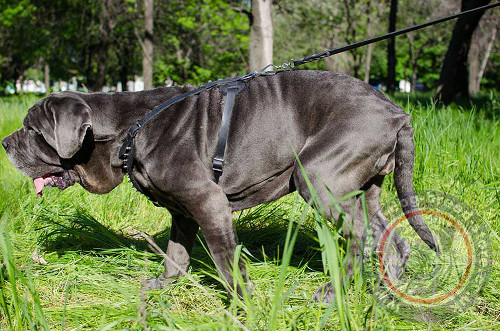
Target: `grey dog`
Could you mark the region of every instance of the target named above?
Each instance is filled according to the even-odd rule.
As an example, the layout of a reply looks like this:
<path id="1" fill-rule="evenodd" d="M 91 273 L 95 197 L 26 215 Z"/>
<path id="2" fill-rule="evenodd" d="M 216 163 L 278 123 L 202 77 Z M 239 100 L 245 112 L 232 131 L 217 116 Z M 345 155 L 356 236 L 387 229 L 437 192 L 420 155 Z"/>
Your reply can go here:
<path id="1" fill-rule="evenodd" d="M 139 131 L 135 139 L 134 175 L 139 185 L 172 214 L 172 224 L 164 272 L 161 276 L 146 283 L 147 288 L 158 288 L 187 271 L 197 231 L 201 229 L 219 272 L 232 284 L 231 267 L 237 240 L 231 212 L 274 200 L 296 190 L 307 202 L 312 198 L 305 177 L 299 167 L 295 152 L 317 192 L 328 218 L 337 219 L 337 210 L 331 207 L 331 195 L 338 199 L 355 190 L 364 190 L 371 219 L 370 228 L 377 236 L 388 226 L 380 210 L 380 192 L 384 176 L 394 171 L 394 181 L 402 207 L 414 229 L 431 248 L 437 249 L 432 235 L 416 210 L 412 180 L 414 159 L 413 130 L 410 125 L 411 117 L 381 93 L 362 81 L 343 74 L 315 71 L 287 71 L 271 76 L 258 77 L 246 82 L 246 88 L 236 98 L 225 154 L 226 160 L 223 174 L 218 185 L 214 180 L 211 163 L 215 153 L 225 95 L 218 89 L 212 89 L 172 106 Z M 33 178 L 37 194 L 41 195 L 44 186 L 54 186 L 64 189 L 76 182 L 92 193 L 105 194 L 124 180 L 118 153 L 129 127 L 162 102 L 194 88 L 187 87 L 165 87 L 139 92 L 85 94 L 73 92 L 56 93 L 40 100 L 30 109 L 21 128 L 4 139 L 2 143 L 12 164 L 24 174 Z M 341 203 L 350 220 L 344 224 L 344 234 L 354 238 L 354 243 L 362 243 L 366 235 L 360 198 L 352 198 Z M 400 266 L 404 267 L 409 255 L 409 247 L 400 237 L 394 236 Z M 315 299 L 331 301 L 334 295 L 331 284 L 327 283 L 316 292 Z M 361 244 L 352 244 L 350 255 L 354 258 L 361 256 Z M 241 271 L 246 280 L 244 265 L 240 263 Z"/>

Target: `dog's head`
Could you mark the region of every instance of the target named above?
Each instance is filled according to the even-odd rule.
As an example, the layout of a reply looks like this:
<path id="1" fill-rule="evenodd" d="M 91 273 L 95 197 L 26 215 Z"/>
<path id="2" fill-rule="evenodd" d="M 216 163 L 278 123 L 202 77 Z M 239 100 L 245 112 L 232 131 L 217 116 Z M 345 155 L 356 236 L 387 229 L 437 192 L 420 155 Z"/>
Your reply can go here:
<path id="1" fill-rule="evenodd" d="M 41 196 L 43 188 L 47 186 L 57 187 L 62 190 L 78 182 L 87 190 L 94 193 L 107 193 L 122 181 L 122 177 L 118 167 L 112 167 L 109 148 L 105 142 L 101 143 L 95 139 L 92 120 L 92 109 L 78 93 L 59 93 L 40 100 L 30 109 L 24 120 L 23 127 L 3 139 L 2 144 L 6 151 L 9 159 L 16 168 L 33 179 L 37 195 Z"/>

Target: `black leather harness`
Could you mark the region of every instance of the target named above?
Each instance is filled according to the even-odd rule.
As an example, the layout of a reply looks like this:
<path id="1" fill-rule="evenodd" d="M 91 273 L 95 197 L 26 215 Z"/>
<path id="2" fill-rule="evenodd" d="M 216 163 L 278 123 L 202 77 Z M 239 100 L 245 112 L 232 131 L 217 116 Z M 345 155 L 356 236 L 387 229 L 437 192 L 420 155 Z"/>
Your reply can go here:
<path id="1" fill-rule="evenodd" d="M 232 111 L 234 107 L 235 101 L 236 96 L 245 88 L 245 83 L 241 81 L 236 81 L 220 87 L 220 90 L 225 93 L 226 93 L 227 97 L 225 101 L 222 118 L 222 125 L 219 131 L 218 136 L 218 141 L 216 150 L 216 154 L 213 160 L 213 169 L 215 182 L 218 183 L 219 179 L 222 175 L 223 171 L 225 149 L 227 141 L 229 130 L 230 121 L 232 117 Z"/>
<path id="2" fill-rule="evenodd" d="M 228 133 L 236 96 L 245 89 L 247 81 L 258 76 L 267 76 L 276 74 L 281 71 L 272 71 L 268 72 L 263 70 L 258 72 L 257 71 L 246 75 L 216 81 L 203 85 L 196 89 L 177 96 L 157 106 L 141 120 L 138 120 L 130 129 L 119 152 L 119 157 L 122 161 L 122 172 L 128 174 L 131 182 L 137 190 L 147 196 L 154 202 L 156 201 L 147 190 L 139 185 L 132 173 L 134 165 L 134 158 L 135 152 L 134 139 L 139 129 L 145 125 L 167 108 L 188 98 L 209 90 L 213 88 L 219 88 L 223 93 L 227 95 L 225 100 L 222 118 L 222 124 L 218 134 L 218 139 L 215 157 L 213 159 L 213 167 L 214 179 L 217 184 L 223 172 L 225 148 L 227 143 Z"/>

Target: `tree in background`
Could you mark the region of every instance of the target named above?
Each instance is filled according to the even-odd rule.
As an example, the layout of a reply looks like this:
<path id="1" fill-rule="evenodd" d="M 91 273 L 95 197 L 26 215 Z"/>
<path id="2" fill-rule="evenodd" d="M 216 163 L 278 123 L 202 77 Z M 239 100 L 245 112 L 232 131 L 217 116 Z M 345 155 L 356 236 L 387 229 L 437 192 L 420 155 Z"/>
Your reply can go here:
<path id="1" fill-rule="evenodd" d="M 154 15 L 160 19 L 154 20 L 153 85 L 201 83 L 258 69 L 271 62 L 282 63 L 291 58 L 299 58 L 326 49 L 334 48 L 382 34 L 388 30 L 389 2 L 384 0 L 341 0 L 337 1 L 315 0 L 308 1 L 272 0 L 273 47 L 274 59 L 267 59 L 262 64 L 251 68 L 249 61 L 250 26 L 255 26 L 249 0 L 170 0 L 154 2 Z M 141 44 L 145 43 L 144 25 L 145 19 L 144 2 L 150 0 L 18 0 L 0 0 L 0 89 L 23 79 L 65 81 L 76 78 L 81 89 L 91 91 L 100 91 L 120 84 L 126 90 L 128 81 L 142 75 L 144 54 Z M 433 26 L 395 39 L 396 61 L 395 80 L 403 80 L 422 83 L 427 90 L 435 89 L 452 30 L 452 22 Z M 303 68 L 344 72 L 375 84 L 386 81 L 388 74 L 388 58 L 383 42 L 307 64 Z M 479 82 L 486 88 L 498 87 L 499 82 L 500 59 L 498 38 L 493 37 L 495 16 L 490 23 L 481 23 L 477 38 L 473 37 L 468 59 L 470 82 L 465 81 L 472 93 L 478 90 Z M 398 0 L 398 27 L 420 23 L 458 11 L 460 0 Z"/>
<path id="2" fill-rule="evenodd" d="M 154 11 L 153 8 L 153 0 L 144 0 L 144 28 L 145 34 L 144 39 L 141 44 L 143 51 L 143 71 L 144 89 L 152 89 L 153 87 L 153 34 Z"/>
<path id="3" fill-rule="evenodd" d="M 138 28 L 143 20 L 140 14 L 144 12 L 137 3 L 130 3 L 128 7 L 126 15 L 128 19 L 121 22 L 121 24 L 115 27 L 116 35 L 113 49 L 116 56 L 116 62 L 109 68 L 108 75 L 108 83 L 117 84 L 119 81 L 123 92 L 128 89 L 128 81 L 133 80 L 137 76 L 141 74 L 141 67 L 143 56 L 142 48 L 140 41 L 142 40 Z"/>
<path id="4" fill-rule="evenodd" d="M 105 84 L 116 84 L 119 80 L 119 73 L 126 73 L 130 77 L 137 73 L 135 69 L 137 45 L 133 32 L 133 27 L 137 18 L 136 5 L 135 1 L 124 2 L 116 0 L 73 0 L 22 0 L 13 5 L 8 1 L 0 2 L 0 38 L 5 41 L 0 48 L 1 59 L 0 64 L 0 84 L 13 84 L 24 77 L 48 81 L 61 80 L 68 80 L 72 77 L 77 77 L 80 82 L 90 90 L 99 92 Z M 122 53 L 130 55 L 124 63 Z"/>
<path id="5" fill-rule="evenodd" d="M 328 1 L 319 0 L 304 2 L 300 2 L 292 0 L 276 0 L 274 8 L 275 38 L 275 61 L 279 63 L 291 58 L 299 58 L 326 49 L 330 49 L 368 38 L 382 33 L 387 29 L 381 15 L 386 16 L 386 8 L 385 1 L 377 0 L 355 1 L 356 0 Z M 380 76 L 381 61 L 384 61 L 386 56 L 381 47 L 376 44 L 369 48 L 359 48 L 314 62 L 304 66 L 307 68 L 333 71 L 346 73 L 362 79 L 366 76 L 371 77 L 369 71 L 376 66 L 373 76 Z M 384 65 L 383 71 L 386 72 L 386 65 Z M 367 65 L 368 58 L 370 63 Z"/>
<path id="6" fill-rule="evenodd" d="M 250 71 L 260 70 L 267 65 L 273 62 L 273 27 L 271 14 L 272 0 L 251 0 L 251 7 L 250 33 L 249 48 L 248 47 L 249 55 L 249 67 Z"/>
<path id="7" fill-rule="evenodd" d="M 335 34 L 336 39 L 340 41 L 335 47 L 353 43 L 362 39 L 368 38 L 372 33 L 372 15 L 377 12 L 371 10 L 376 8 L 379 2 L 374 0 L 359 1 L 355 0 L 343 0 L 337 4 L 336 17 L 337 25 Z M 371 61 L 372 52 L 365 53 L 365 49 L 354 49 L 349 51 L 342 62 L 347 64 L 348 70 L 344 69 L 343 72 L 350 74 L 361 79 L 362 64 L 365 59 L 365 55 L 369 55 Z M 330 63 L 334 60 L 327 59 L 326 68 L 330 71 L 329 61 Z M 343 33 L 340 33 L 339 28 L 345 29 Z M 339 39 L 339 33 L 341 37 Z"/>
<path id="8" fill-rule="evenodd" d="M 451 29 L 452 23 L 443 23 L 442 26 L 434 26 L 418 31 L 411 32 L 400 37 L 396 40 L 398 61 L 396 69 L 396 78 L 402 79 L 411 82 L 411 91 L 415 93 L 418 83 L 423 83 L 427 88 L 432 88 L 437 80 L 441 62 L 446 50 L 446 44 L 451 35 Z M 457 12 L 459 8 L 454 4 L 439 0 L 401 0 L 399 4 L 399 12 L 401 17 L 404 17 L 404 21 L 407 26 L 415 25 L 429 21 Z"/>
<path id="9" fill-rule="evenodd" d="M 366 40 L 375 36 L 375 28 L 378 24 L 375 24 L 385 9 L 385 2 L 381 1 L 372 1 L 370 0 L 366 2 Z M 371 43 L 366 48 L 366 55 L 365 66 L 364 81 L 369 84 L 371 70 L 371 66 L 372 60 L 375 44 Z"/>
<path id="10" fill-rule="evenodd" d="M 494 11 L 492 10 L 485 13 L 481 19 L 472 37 L 470 50 L 468 55 L 469 69 L 469 85 L 468 89 L 470 95 L 477 95 L 480 90 L 481 82 L 489 62 L 490 57 L 493 53 L 494 45 L 498 35 L 498 30 L 500 26 L 500 15 L 498 14 L 498 10 Z"/>
<path id="11" fill-rule="evenodd" d="M 68 80 L 72 77 L 77 77 L 80 84 L 90 91 L 101 91 L 105 85 L 115 85 L 121 81 L 125 81 L 140 72 L 139 62 L 140 56 L 140 49 L 134 33 L 134 27 L 140 23 L 140 17 L 136 1 L 124 3 L 118 0 L 92 0 L 88 1 L 80 0 L 62 0 L 56 1 L 44 0 L 53 4 L 55 15 L 61 19 L 50 28 L 50 48 L 48 55 L 52 80 Z M 43 16 L 42 9 L 48 5 L 38 6 L 37 16 Z"/>
<path id="12" fill-rule="evenodd" d="M 481 12 L 461 17 L 456 22 L 440 74 L 440 79 L 436 93 L 435 98 L 448 105 L 455 97 L 460 96 L 469 97 L 469 79 L 467 62 L 472 36 L 484 12 Z M 467 10 L 488 4 L 491 0 L 462 0 L 461 11 Z"/>
<path id="13" fill-rule="evenodd" d="M 0 37 L 2 41 L 0 48 L 0 65 L 1 71 L 0 80 L 5 83 L 12 83 L 24 76 L 25 71 L 35 64 L 44 54 L 44 42 L 47 42 L 46 36 L 47 34 L 46 30 L 42 27 L 35 29 L 33 27 L 36 22 L 34 15 L 38 8 L 30 1 L 24 1 L 14 2 L 7 0 L 2 0 L 0 3 Z"/>
<path id="14" fill-rule="evenodd" d="M 395 41 L 395 37 L 391 37 L 393 38 L 388 39 L 387 48 L 387 64 L 388 62 L 387 71 L 387 91 L 392 94 L 396 88 L 396 56 Z M 388 33 L 396 31 L 396 22 L 397 14 L 398 0 L 391 0 L 389 19 L 389 26 Z"/>
<path id="15" fill-rule="evenodd" d="M 249 17 L 243 12 L 249 8 L 245 2 L 238 0 L 233 1 L 219 0 L 204 1 L 192 0 L 172 0 L 168 1 L 157 2 L 155 12 L 162 19 L 155 22 L 156 40 L 154 70 L 154 85 L 163 85 L 167 81 L 179 84 L 189 82 L 193 84 L 200 84 L 208 81 L 248 72 Z"/>
<path id="16" fill-rule="evenodd" d="M 90 65 L 86 67 L 87 71 L 87 78 L 90 88 L 94 91 L 101 91 L 106 83 L 106 76 L 110 63 L 109 58 L 113 46 L 116 33 L 115 28 L 120 22 L 123 17 L 124 9 L 118 0 L 102 0 L 101 7 L 97 14 L 97 18 L 95 21 L 97 38 L 91 43 L 92 53 L 90 54 L 95 54 L 90 60 L 95 62 L 96 70 Z"/>

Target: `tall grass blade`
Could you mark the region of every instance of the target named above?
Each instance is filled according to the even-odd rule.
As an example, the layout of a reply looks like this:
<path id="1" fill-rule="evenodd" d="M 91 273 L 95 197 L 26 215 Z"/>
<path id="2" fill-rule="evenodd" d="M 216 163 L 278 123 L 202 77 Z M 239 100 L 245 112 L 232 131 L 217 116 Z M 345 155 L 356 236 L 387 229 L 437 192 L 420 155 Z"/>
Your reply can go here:
<path id="1" fill-rule="evenodd" d="M 276 330 L 276 325 L 278 318 L 278 310 L 287 296 L 292 292 L 289 291 L 282 295 L 284 289 L 287 270 L 288 266 L 289 266 L 294 247 L 298 234 L 298 232 L 302 223 L 305 218 L 305 215 L 302 216 L 294 227 L 294 223 L 295 223 L 293 215 L 290 218 L 286 236 L 285 243 L 283 250 L 282 262 L 280 268 L 280 272 L 278 280 L 276 287 L 274 291 L 274 296 L 272 302 L 272 306 L 270 314 L 270 318 L 268 326 L 268 331 Z"/>
<path id="2" fill-rule="evenodd" d="M 323 206 L 317 192 L 309 178 L 298 156 L 294 151 L 295 157 L 307 186 L 311 196 L 311 202 L 314 207 L 314 217 L 316 221 L 318 237 L 322 250 L 323 261 L 326 266 L 325 270 L 330 276 L 330 280 L 335 292 L 335 303 L 337 307 L 337 314 L 339 318 L 340 328 L 343 330 L 351 330 L 351 325 L 350 321 L 345 288 L 342 283 L 346 276 L 342 261 L 343 261 L 343 255 L 339 246 L 339 241 L 340 237 L 339 232 L 341 221 L 337 219 L 337 228 L 333 230 L 325 220 L 324 215 L 324 210 L 325 206 Z M 338 211 L 341 210 L 338 201 L 331 199 Z M 320 327 L 323 326 L 327 318 L 323 318 Z M 343 217 L 340 211 L 339 218 Z"/>
<path id="3" fill-rule="evenodd" d="M 4 264 L 6 267 L 7 277 L 11 290 L 10 297 L 12 301 L 11 305 L 7 304 L 6 296 L 4 292 L 4 286 L 1 287 L 2 295 L 2 304 L 0 305 L 3 315 L 8 316 L 9 324 L 13 329 L 22 330 L 30 329 L 33 330 L 49 330 L 35 286 L 29 277 L 25 277 L 17 268 L 15 264 L 12 252 L 12 247 L 9 235 L 7 229 L 7 224 L 8 216 L 4 214 L 0 226 L 0 248 L 3 258 Z M 27 290 L 22 298 L 18 290 L 18 284 L 26 288 Z M 6 284 L 2 273 L 2 285 Z M 15 322 L 12 323 L 11 316 L 15 316 Z M 14 309 L 14 314 L 10 311 Z"/>

